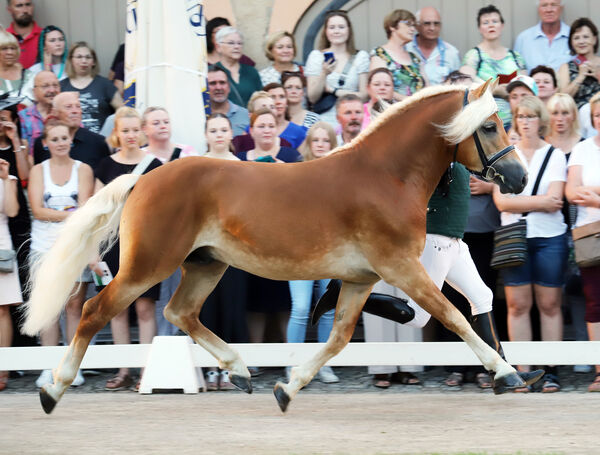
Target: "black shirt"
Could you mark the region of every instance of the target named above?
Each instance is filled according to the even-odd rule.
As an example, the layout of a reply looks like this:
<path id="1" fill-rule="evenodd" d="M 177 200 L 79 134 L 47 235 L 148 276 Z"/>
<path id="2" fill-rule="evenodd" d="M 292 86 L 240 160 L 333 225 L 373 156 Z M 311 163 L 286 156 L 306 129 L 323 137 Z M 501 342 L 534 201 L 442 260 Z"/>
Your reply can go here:
<path id="1" fill-rule="evenodd" d="M 127 164 L 119 163 L 110 157 L 102 160 L 94 171 L 95 178 L 99 179 L 105 186 L 118 177 L 125 174 L 130 174 L 138 164 Z M 162 164 L 159 160 L 154 158 L 142 173 L 145 174 L 158 167 Z"/>
<path id="2" fill-rule="evenodd" d="M 80 161 L 87 164 L 94 170 L 102 159 L 110 155 L 110 150 L 105 141 L 104 136 L 94 133 L 84 128 L 79 128 L 75 134 L 72 145 L 70 155 L 72 159 Z M 44 150 L 41 140 L 41 138 L 36 138 L 34 145 L 34 163 L 37 164 L 45 160 L 50 158 L 50 154 L 48 150 Z"/>

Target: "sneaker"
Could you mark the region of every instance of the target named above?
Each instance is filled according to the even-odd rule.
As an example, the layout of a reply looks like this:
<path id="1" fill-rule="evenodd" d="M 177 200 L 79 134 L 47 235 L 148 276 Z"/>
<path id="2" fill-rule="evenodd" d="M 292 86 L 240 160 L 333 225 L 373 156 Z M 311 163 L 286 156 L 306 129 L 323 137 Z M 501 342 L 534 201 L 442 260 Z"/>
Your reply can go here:
<path id="1" fill-rule="evenodd" d="M 222 390 L 235 390 L 236 388 L 230 381 L 229 375 L 229 371 L 223 370 L 222 370 L 220 374 L 220 378 L 219 389 Z"/>
<path id="2" fill-rule="evenodd" d="M 329 384 L 330 383 L 335 383 L 339 382 L 339 379 L 337 375 L 335 375 L 331 367 L 327 366 L 322 366 L 318 373 L 319 378 L 321 382 Z"/>
<path id="3" fill-rule="evenodd" d="M 207 391 L 215 391 L 219 389 L 219 375 L 218 371 L 214 370 L 208 371 L 205 377 L 205 379 Z"/>
<path id="4" fill-rule="evenodd" d="M 80 369 L 78 371 L 75 378 L 71 384 L 72 387 L 77 387 L 83 385 L 85 382 L 85 380 Z"/>
<path id="5" fill-rule="evenodd" d="M 52 370 L 48 369 L 47 369 L 42 371 L 42 372 L 35 382 L 36 386 L 40 388 L 45 385 L 49 384 L 53 384 L 53 375 Z"/>
<path id="6" fill-rule="evenodd" d="M 589 365 L 574 365 L 573 367 L 573 371 L 576 373 L 589 373 L 592 371 L 592 367 Z"/>

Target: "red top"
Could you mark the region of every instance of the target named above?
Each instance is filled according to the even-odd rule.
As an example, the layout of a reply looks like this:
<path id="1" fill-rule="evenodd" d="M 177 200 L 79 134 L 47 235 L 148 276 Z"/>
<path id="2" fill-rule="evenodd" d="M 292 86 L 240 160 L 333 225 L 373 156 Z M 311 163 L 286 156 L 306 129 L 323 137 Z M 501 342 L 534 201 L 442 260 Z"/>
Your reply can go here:
<path id="1" fill-rule="evenodd" d="M 34 22 L 34 26 L 32 32 L 24 38 L 17 34 L 14 30 L 14 23 L 11 23 L 10 25 L 6 30 L 15 36 L 19 42 L 20 50 L 20 56 L 19 61 L 24 68 L 28 68 L 35 64 L 38 52 L 39 37 L 43 29 Z"/>

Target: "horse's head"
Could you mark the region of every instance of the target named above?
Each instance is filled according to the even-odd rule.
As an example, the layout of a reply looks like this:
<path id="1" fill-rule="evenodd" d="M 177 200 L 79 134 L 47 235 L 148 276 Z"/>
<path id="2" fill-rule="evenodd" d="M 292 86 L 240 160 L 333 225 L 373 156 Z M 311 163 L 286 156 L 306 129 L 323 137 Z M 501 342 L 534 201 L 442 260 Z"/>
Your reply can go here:
<path id="1" fill-rule="evenodd" d="M 449 124 L 442 127 L 443 135 L 450 143 L 455 144 L 455 159 L 465 165 L 468 169 L 481 176 L 486 180 L 497 183 L 502 193 L 520 193 L 527 183 L 527 172 L 513 146 L 509 144 L 508 137 L 504 130 L 502 122 L 497 114 L 497 107 L 492 94 L 498 83 L 497 78 L 494 82 L 490 79 L 477 88 L 465 91 L 462 109 Z"/>

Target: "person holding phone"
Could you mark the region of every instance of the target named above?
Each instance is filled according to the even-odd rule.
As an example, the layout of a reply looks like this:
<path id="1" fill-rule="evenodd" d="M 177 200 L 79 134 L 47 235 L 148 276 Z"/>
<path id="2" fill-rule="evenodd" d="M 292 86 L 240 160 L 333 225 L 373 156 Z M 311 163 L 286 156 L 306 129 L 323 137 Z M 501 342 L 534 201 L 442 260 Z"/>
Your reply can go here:
<path id="1" fill-rule="evenodd" d="M 572 23 L 569 36 L 569 48 L 574 58 L 570 62 L 562 64 L 559 69 L 558 75 L 560 92 L 567 93 L 573 97 L 577 105 L 578 109 L 588 102 L 593 95 L 600 91 L 600 57 L 595 55 L 598 50 L 598 30 L 594 23 L 588 18 L 579 18 Z"/>
<path id="2" fill-rule="evenodd" d="M 310 53 L 306 61 L 305 72 L 307 79 L 307 94 L 309 102 L 314 106 L 324 97 L 330 94 L 339 97 L 346 94 L 352 93 L 367 101 L 367 76 L 369 69 L 369 54 L 365 51 L 357 51 L 355 45 L 352 24 L 346 11 L 336 10 L 327 13 L 317 48 Z M 333 99 L 327 109 L 319 112 L 322 120 L 334 125 L 337 124 L 336 120 L 335 99 Z"/>

